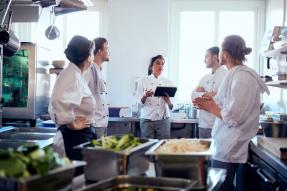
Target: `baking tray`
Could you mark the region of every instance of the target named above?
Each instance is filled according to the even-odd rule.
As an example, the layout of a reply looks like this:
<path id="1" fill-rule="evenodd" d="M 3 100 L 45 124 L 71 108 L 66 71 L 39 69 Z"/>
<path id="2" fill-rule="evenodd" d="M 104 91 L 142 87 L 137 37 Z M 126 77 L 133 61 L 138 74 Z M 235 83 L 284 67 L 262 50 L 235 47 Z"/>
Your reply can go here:
<path id="1" fill-rule="evenodd" d="M 168 140 L 162 140 L 148 150 L 145 154 L 150 157 L 150 161 L 154 162 L 156 176 L 167 177 L 172 177 L 185 178 L 193 180 L 197 180 L 198 184 L 198 189 L 205 188 L 209 184 L 208 175 L 208 162 L 211 156 L 211 152 L 210 149 L 206 151 L 200 152 L 194 152 L 175 154 L 168 154 L 156 153 L 156 150 Z M 210 145 L 212 140 L 208 139 L 195 139 L 198 140 L 203 141 Z M 189 140 L 194 140 L 192 139 L 186 139 Z"/>
<path id="2" fill-rule="evenodd" d="M 0 177 L 0 190 L 3 191 L 40 191 L 38 190 L 45 191 L 58 190 L 62 190 L 68 187 L 72 182 L 72 181 L 74 174 L 74 169 L 77 167 L 83 166 L 87 163 L 83 161 L 73 161 L 71 165 L 63 167 L 60 167 L 50 171 L 47 175 L 43 176 L 38 175 L 34 175 L 26 178 L 17 179 L 13 178 L 4 178 Z"/>
<path id="3" fill-rule="evenodd" d="M 151 188 L 162 191 L 187 191 L 192 189 L 192 188 L 196 183 L 196 181 L 185 179 L 174 178 L 156 177 L 131 176 L 122 175 L 120 176 L 114 177 L 88 186 L 82 191 L 113 191 L 120 190 L 120 188 L 131 188 L 132 191 L 134 187 L 135 188 L 142 188 L 146 189 Z"/>
<path id="4" fill-rule="evenodd" d="M 114 151 L 102 148 L 103 147 L 94 147 L 90 142 L 84 143 L 74 148 L 81 149 L 84 157 L 84 161 L 88 162 L 84 168 L 85 176 L 87 180 L 92 181 L 98 181 L 106 179 L 112 177 L 120 175 L 142 175 L 148 170 L 149 166 L 149 159 L 143 154 L 152 146 L 159 141 L 155 139 L 140 139 L 141 144 L 129 150 L 119 151 Z"/>

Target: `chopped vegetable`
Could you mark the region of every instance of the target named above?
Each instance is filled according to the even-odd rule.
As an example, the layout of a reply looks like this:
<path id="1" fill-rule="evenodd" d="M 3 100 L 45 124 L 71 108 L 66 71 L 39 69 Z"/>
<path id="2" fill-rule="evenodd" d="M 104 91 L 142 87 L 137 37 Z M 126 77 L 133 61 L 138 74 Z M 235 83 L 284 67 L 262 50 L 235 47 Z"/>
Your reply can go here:
<path id="1" fill-rule="evenodd" d="M 37 145 L 23 145 L 16 150 L 12 149 L 4 150 L 0 150 L 0 177 L 10 177 L 19 178 L 28 177 L 35 174 L 46 175 L 48 171 L 56 168 L 61 166 L 65 166 L 71 163 L 66 157 L 62 159 L 49 147 L 44 149 L 40 149 Z"/>
<path id="2" fill-rule="evenodd" d="M 93 146 L 97 147 L 101 147 L 105 149 L 113 150 L 114 151 L 118 151 L 129 150 L 141 144 L 142 143 L 139 138 L 132 136 L 134 135 L 128 134 L 126 134 L 119 138 L 115 136 L 104 137 L 100 137 L 102 138 L 98 140 L 92 140 L 91 142 Z"/>

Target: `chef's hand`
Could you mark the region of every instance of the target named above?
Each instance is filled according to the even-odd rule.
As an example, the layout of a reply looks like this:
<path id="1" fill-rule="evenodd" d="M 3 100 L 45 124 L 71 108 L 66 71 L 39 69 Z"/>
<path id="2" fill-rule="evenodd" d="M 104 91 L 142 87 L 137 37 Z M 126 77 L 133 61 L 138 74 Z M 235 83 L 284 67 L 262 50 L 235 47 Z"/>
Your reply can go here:
<path id="1" fill-rule="evenodd" d="M 200 98 L 196 98 L 193 102 L 193 104 L 199 108 L 211 113 L 220 118 L 222 118 L 221 115 L 221 110 L 217 104 L 216 104 L 212 98 L 208 99 Z"/>
<path id="2" fill-rule="evenodd" d="M 164 101 L 168 104 L 169 109 L 172 109 L 173 108 L 173 104 L 172 103 L 169 95 L 167 93 L 166 96 L 163 96 Z"/>
<path id="3" fill-rule="evenodd" d="M 202 87 L 197 87 L 195 90 L 195 92 L 205 92 L 205 89 Z"/>
<path id="4" fill-rule="evenodd" d="M 151 90 L 147 90 L 149 91 L 145 91 L 145 93 L 141 99 L 142 103 L 144 104 L 145 103 L 147 98 L 153 96 L 154 94 L 155 93 Z"/>
<path id="5" fill-rule="evenodd" d="M 214 97 L 216 94 L 216 92 L 212 91 L 211 92 L 207 92 L 201 97 L 203 98 L 207 100 L 213 99 L 211 98 Z"/>
<path id="6" fill-rule="evenodd" d="M 71 123 L 67 125 L 68 127 L 69 128 L 73 130 L 80 130 L 85 128 L 90 127 L 90 123 L 88 119 L 86 117 L 80 116 L 76 116 L 74 122 Z"/>

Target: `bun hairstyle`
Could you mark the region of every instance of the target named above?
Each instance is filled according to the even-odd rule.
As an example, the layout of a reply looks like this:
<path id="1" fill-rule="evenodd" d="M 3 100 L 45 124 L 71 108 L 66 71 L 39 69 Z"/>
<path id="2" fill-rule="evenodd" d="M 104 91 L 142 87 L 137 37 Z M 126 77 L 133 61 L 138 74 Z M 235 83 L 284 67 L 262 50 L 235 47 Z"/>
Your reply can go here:
<path id="1" fill-rule="evenodd" d="M 82 36 L 76 35 L 70 41 L 67 47 L 64 52 L 68 60 L 78 66 L 78 67 L 82 65 L 82 64 L 89 56 L 93 51 L 94 49 L 94 42 L 89 40 L 86 38 Z"/>
<path id="2" fill-rule="evenodd" d="M 244 39 L 241 36 L 237 35 L 231 35 L 226 37 L 225 37 L 223 42 L 222 45 L 222 51 L 226 51 L 230 54 L 233 59 L 238 60 L 242 62 L 244 62 L 247 60 L 245 56 L 246 55 L 250 54 L 252 51 L 252 49 L 246 46 Z"/>
<path id="3" fill-rule="evenodd" d="M 153 64 L 157 59 L 163 59 L 165 61 L 164 57 L 162 55 L 158 55 L 153 57 L 152 56 L 151 61 L 148 68 L 148 75 L 151 75 L 152 74 L 152 70 Z"/>

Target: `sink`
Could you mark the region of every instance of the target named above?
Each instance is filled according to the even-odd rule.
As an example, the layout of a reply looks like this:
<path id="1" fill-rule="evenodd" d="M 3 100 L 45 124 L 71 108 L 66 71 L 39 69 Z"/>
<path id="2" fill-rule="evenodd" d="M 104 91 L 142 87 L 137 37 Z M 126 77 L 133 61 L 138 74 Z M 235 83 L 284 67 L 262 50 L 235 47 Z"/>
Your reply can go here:
<path id="1" fill-rule="evenodd" d="M 32 127 L 19 127 L 8 126 L 0 128 L 0 133 L 11 132 L 28 132 L 49 133 L 56 133 L 57 129 L 58 128 L 40 128 L 36 127 L 38 128 Z"/>
<path id="2" fill-rule="evenodd" d="M 0 149 L 17 148 L 22 145 L 27 144 L 35 144 L 42 148 L 46 147 L 52 144 L 53 144 L 53 138 L 50 138 L 46 140 L 22 140 L 0 139 Z"/>
<path id="3" fill-rule="evenodd" d="M 28 132 L 5 132 L 0 134 L 0 139 L 11 140 L 46 140 L 54 137 L 55 133 L 46 133 Z"/>
<path id="4" fill-rule="evenodd" d="M 0 149 L 4 149 L 13 148 L 15 149 L 24 144 L 37 144 L 37 141 L 19 141 L 5 140 L 1 140 Z"/>
<path id="5" fill-rule="evenodd" d="M 27 127 L 16 127 L 18 128 L 14 128 L 14 129 L 10 131 L 15 132 L 32 132 L 47 133 L 56 133 L 57 129 L 55 128 L 43 128 Z"/>

